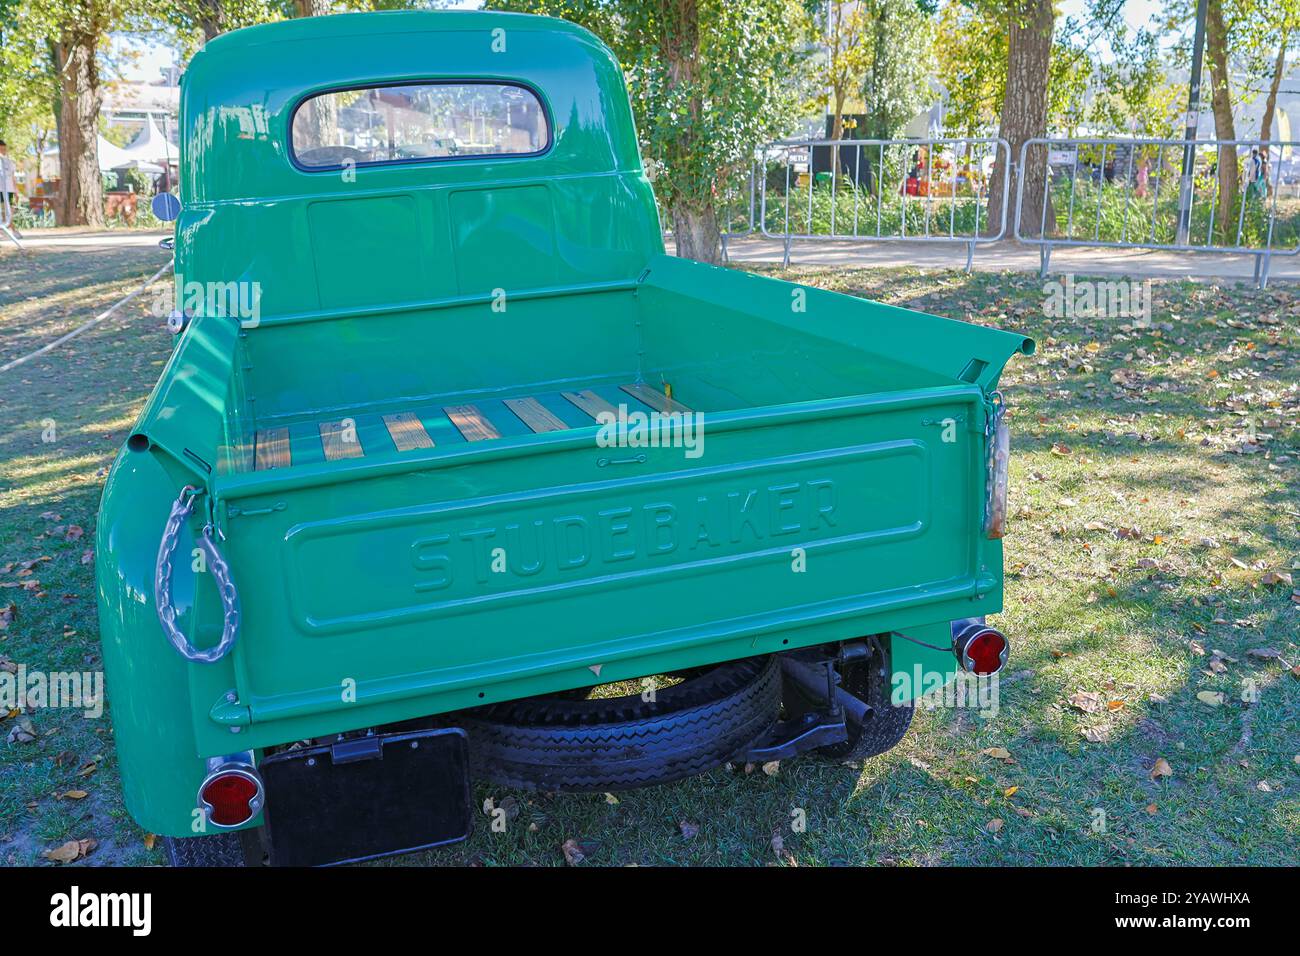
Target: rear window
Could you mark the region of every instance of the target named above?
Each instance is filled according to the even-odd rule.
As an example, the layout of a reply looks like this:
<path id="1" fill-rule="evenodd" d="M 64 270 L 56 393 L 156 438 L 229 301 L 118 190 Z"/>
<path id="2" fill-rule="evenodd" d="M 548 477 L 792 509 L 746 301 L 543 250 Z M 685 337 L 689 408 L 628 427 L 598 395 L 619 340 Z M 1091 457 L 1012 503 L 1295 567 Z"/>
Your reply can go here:
<path id="1" fill-rule="evenodd" d="M 442 82 L 407 85 L 392 85 L 327 92 L 307 98 L 296 108 L 291 125 L 290 148 L 296 164 L 309 169 L 336 168 L 353 165 L 414 162 L 440 159 L 536 155 L 549 147 L 550 129 L 542 104 L 534 92 L 520 85 L 471 82 Z"/>

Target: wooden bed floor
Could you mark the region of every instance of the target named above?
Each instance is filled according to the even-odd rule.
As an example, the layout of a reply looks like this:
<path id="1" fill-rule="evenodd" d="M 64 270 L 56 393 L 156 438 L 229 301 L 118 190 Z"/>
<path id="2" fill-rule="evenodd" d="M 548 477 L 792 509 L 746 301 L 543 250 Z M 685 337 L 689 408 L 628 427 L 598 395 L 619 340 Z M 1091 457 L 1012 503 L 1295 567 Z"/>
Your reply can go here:
<path id="1" fill-rule="evenodd" d="M 254 466 L 258 471 L 382 454 L 402 453 L 422 449 L 593 426 L 601 412 L 616 414 L 619 404 L 626 405 L 628 412 L 688 412 L 692 410 L 649 384 L 631 383 L 620 386 L 607 386 L 453 405 L 421 405 L 401 412 L 382 414 L 359 413 L 355 418 L 298 423 L 258 430 L 255 437 Z"/>

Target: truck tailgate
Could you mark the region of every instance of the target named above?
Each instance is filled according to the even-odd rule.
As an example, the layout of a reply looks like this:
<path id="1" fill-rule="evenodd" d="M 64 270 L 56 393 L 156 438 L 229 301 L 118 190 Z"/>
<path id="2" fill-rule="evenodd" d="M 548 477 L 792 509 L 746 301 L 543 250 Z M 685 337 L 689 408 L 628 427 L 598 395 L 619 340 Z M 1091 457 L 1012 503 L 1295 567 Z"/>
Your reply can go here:
<path id="1" fill-rule="evenodd" d="M 980 449 L 985 409 L 979 388 L 954 386 L 721 413 L 707 420 L 704 456 L 690 460 L 681 448 L 600 449 L 593 427 L 458 447 L 386 468 L 358 461 L 228 476 L 216 488 L 228 516 L 228 551 L 240 590 L 244 633 L 234 653 L 239 705 L 218 718 L 229 723 L 261 723 L 383 702 L 419 700 L 412 715 L 520 695 L 512 683 L 545 676 L 547 686 L 591 684 L 594 674 L 635 676 L 645 668 L 735 657 L 738 639 L 753 653 L 888 628 L 894 613 L 922 608 L 926 621 L 969 613 L 973 595 L 999 601 L 1000 576 L 982 575 L 979 537 L 985 474 Z"/>

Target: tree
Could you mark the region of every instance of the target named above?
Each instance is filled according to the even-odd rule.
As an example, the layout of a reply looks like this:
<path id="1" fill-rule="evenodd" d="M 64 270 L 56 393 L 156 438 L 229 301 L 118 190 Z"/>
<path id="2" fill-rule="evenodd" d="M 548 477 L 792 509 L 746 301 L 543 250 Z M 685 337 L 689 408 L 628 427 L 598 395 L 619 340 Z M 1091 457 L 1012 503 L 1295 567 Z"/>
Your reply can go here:
<path id="1" fill-rule="evenodd" d="M 1120 24 L 1119 31 L 1108 41 L 1114 58 L 1111 62 L 1096 62 L 1091 69 L 1094 79 L 1093 98 L 1084 111 L 1087 124 L 1094 130 L 1111 132 L 1122 136 L 1131 134 L 1151 138 L 1173 138 L 1181 135 L 1183 114 L 1186 104 L 1187 86 L 1172 83 L 1167 79 L 1169 67 L 1162 54 L 1158 35 L 1144 29 L 1138 31 L 1130 39 Z"/>
<path id="2" fill-rule="evenodd" d="M 1232 140 L 1236 138 L 1229 83 L 1228 50 L 1229 37 L 1222 0 L 1207 0 L 1205 53 L 1211 75 L 1211 106 L 1215 123 L 1216 138 Z M 1218 188 L 1218 216 L 1220 229 L 1226 233 L 1235 218 L 1239 192 L 1239 172 L 1236 148 L 1232 146 L 1221 146 L 1218 151 L 1217 164 Z"/>
<path id="3" fill-rule="evenodd" d="M 58 80 L 43 42 L 35 42 L 30 34 L 30 24 L 18 20 L 18 0 L 0 0 L 0 138 L 5 139 L 16 164 L 34 161 L 34 170 L 39 171 L 40 158 L 55 139 L 55 112 L 57 105 Z"/>
<path id="4" fill-rule="evenodd" d="M 1053 0 L 1005 0 L 1005 12 L 1008 29 L 1006 80 L 1000 114 L 999 136 L 1010 144 L 1010 161 L 1019 163 L 1021 149 L 1026 141 L 1046 135 L 1050 63 L 1056 15 Z M 1055 218 L 1050 202 L 1044 204 L 1047 179 L 1045 147 L 1039 146 L 1028 152 L 1020 175 L 1023 181 L 1022 202 L 1031 210 L 1047 209 L 1040 223 L 1029 216 L 1021 225 L 1025 236 L 1052 230 Z M 1010 179 L 1004 195 L 1004 168 L 1008 158 L 999 151 L 990 188 L 989 225 L 1000 222 L 1005 208 L 1007 231 L 1011 231 L 1017 212 L 1013 199 L 1015 194 Z"/>
<path id="5" fill-rule="evenodd" d="M 946 132 L 950 135 L 973 137 L 984 135 L 995 126 L 1005 87 L 1007 52 L 1007 31 L 993 4 L 966 3 L 951 0 L 941 8 L 933 42 L 938 75 L 949 91 L 945 117 Z"/>
<path id="6" fill-rule="evenodd" d="M 821 77 L 828 91 L 827 103 L 831 108 L 832 124 L 830 139 L 842 138 L 845 106 L 850 96 L 859 90 L 871 60 L 871 49 L 866 42 L 868 19 L 866 4 L 860 0 L 830 0 L 820 12 L 816 23 L 827 49 Z"/>
<path id="7" fill-rule="evenodd" d="M 929 47 L 930 31 L 929 15 L 913 0 L 842 0 L 827 3 L 814 18 L 825 48 L 818 79 L 827 91 L 820 101 L 829 107 L 831 118 L 830 139 L 843 138 L 846 106 L 851 97 L 861 96 L 865 118 L 859 132 L 863 139 L 887 139 L 893 137 L 902 125 L 927 104 L 933 60 Z M 832 149 L 832 168 L 839 169 L 839 147 Z"/>
<path id="8" fill-rule="evenodd" d="M 1287 55 L 1292 45 L 1300 35 L 1300 0 L 1274 0 L 1267 7 L 1261 20 L 1268 25 L 1264 42 L 1272 41 L 1277 51 L 1268 88 L 1264 112 L 1262 117 L 1259 138 L 1264 141 L 1270 140 L 1273 123 L 1276 115 L 1277 99 L 1281 82 L 1284 76 Z"/>
<path id="9" fill-rule="evenodd" d="M 198 47 L 224 32 L 277 19 L 288 12 L 285 7 L 293 7 L 287 0 L 172 0 L 163 7 L 161 15 L 171 40 L 181 51 L 182 59 L 188 59 Z"/>
<path id="10" fill-rule="evenodd" d="M 102 182 L 98 165 L 98 116 L 102 100 L 100 49 L 113 31 L 144 31 L 157 21 L 159 0 L 42 0 L 42 3 L 20 3 L 15 10 L 6 8 L 4 61 L 17 69 L 17 76 L 6 76 L 5 82 L 19 87 L 25 95 L 49 95 L 58 135 L 61 188 L 55 210 L 57 222 L 68 225 L 104 226 Z"/>
<path id="11" fill-rule="evenodd" d="M 721 243 L 716 204 L 726 181 L 749 166 L 756 146 L 787 131 L 803 93 L 798 69 L 811 30 L 807 12 L 797 0 L 490 0 L 491 7 L 558 16 L 583 25 L 602 38 L 616 54 L 625 71 L 641 144 L 661 204 L 671 222 L 678 255 L 708 262 L 719 262 Z"/>
<path id="12" fill-rule="evenodd" d="M 905 123 L 928 104 L 930 96 L 929 78 L 934 68 L 934 58 L 931 50 L 932 26 L 930 18 L 934 11 L 928 0 L 865 0 L 870 40 L 870 50 L 862 89 L 867 119 L 866 130 L 867 138 L 886 139 L 894 137 Z"/>

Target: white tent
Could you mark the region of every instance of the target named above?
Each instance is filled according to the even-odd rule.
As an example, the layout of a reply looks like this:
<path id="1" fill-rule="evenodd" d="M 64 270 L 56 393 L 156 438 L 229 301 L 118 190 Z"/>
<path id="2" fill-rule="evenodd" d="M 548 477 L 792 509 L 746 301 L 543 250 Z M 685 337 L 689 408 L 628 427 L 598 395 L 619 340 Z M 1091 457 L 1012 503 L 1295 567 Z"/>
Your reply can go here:
<path id="1" fill-rule="evenodd" d="M 131 152 L 129 148 L 118 147 L 99 134 L 97 138 L 97 156 L 99 169 L 103 172 L 109 172 L 113 170 L 140 164 L 161 165 L 144 156 Z M 54 164 L 50 176 L 57 176 L 57 158 L 59 154 L 59 148 L 55 146 L 46 150 L 42 156 L 42 175 L 45 175 L 44 170 L 47 160 Z M 174 146 L 171 161 L 174 166 L 177 160 Z"/>
<path id="2" fill-rule="evenodd" d="M 176 145 L 168 142 L 151 116 L 141 131 L 132 142 L 124 148 L 128 160 L 132 159 L 158 165 L 177 164 L 178 150 Z"/>
<path id="3" fill-rule="evenodd" d="M 98 164 L 101 171 L 110 171 L 129 162 L 133 158 L 123 149 L 114 145 L 100 135 L 98 139 Z"/>

